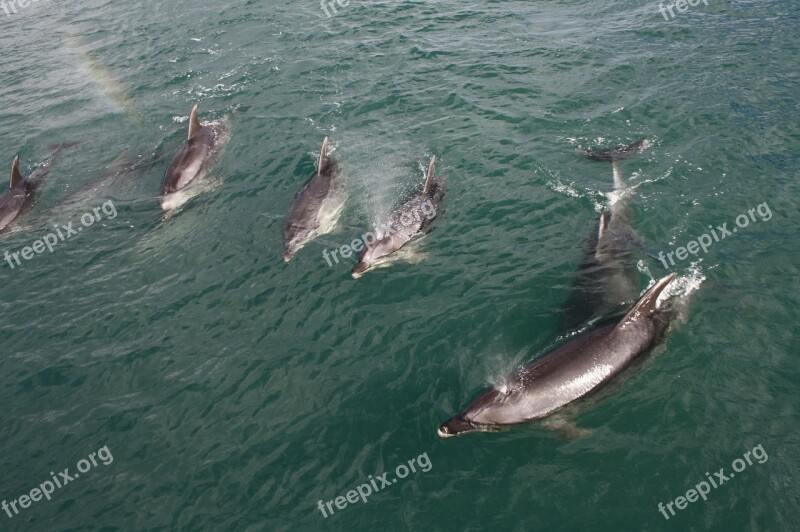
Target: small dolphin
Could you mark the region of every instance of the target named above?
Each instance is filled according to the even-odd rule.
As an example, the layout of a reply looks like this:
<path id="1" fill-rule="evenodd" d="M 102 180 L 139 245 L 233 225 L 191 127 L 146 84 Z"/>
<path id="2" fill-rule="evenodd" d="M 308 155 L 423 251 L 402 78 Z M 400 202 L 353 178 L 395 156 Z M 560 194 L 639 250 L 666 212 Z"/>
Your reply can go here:
<path id="1" fill-rule="evenodd" d="M 677 275 L 672 273 L 657 282 L 646 292 L 621 320 L 580 334 L 547 354 L 525 365 L 500 386 L 494 386 L 480 393 L 467 407 L 439 427 L 438 436 L 445 438 L 473 431 L 494 431 L 506 426 L 547 418 L 563 407 L 600 389 L 634 362 L 637 358 L 657 345 L 663 337 L 673 316 L 672 310 L 658 308 L 656 303 L 659 296 Z"/>
<path id="2" fill-rule="evenodd" d="M 626 187 L 620 168 L 620 161 L 650 146 L 650 139 L 643 139 L 631 144 L 608 150 L 579 152 L 589 160 L 612 162 L 614 189 L 609 208 L 601 214 L 598 224 L 585 245 L 585 256 L 579 268 L 569 297 L 565 305 L 563 330 L 570 330 L 583 325 L 589 320 L 603 316 L 614 310 L 620 310 L 637 298 L 639 279 L 633 247 L 642 245 L 642 241 L 631 225 L 632 216 L 627 201 Z"/>
<path id="3" fill-rule="evenodd" d="M 50 166 L 62 149 L 77 145 L 76 143 L 62 144 L 42 163 L 29 176 L 22 176 L 19 170 L 19 155 L 15 156 L 11 168 L 9 188 L 0 197 L 0 231 L 6 229 L 13 221 L 33 207 L 39 189 L 50 170 Z"/>
<path id="4" fill-rule="evenodd" d="M 324 137 L 316 172 L 295 194 L 293 205 L 286 217 L 282 228 L 283 256 L 284 261 L 289 262 L 295 253 L 307 243 L 320 235 L 328 233 L 334 229 L 343 208 L 346 198 L 343 186 L 343 179 L 338 161 L 327 156 L 328 137 Z"/>
<path id="5" fill-rule="evenodd" d="M 167 211 L 175 209 L 188 199 L 187 195 L 181 193 L 186 187 L 199 181 L 213 164 L 219 154 L 227 139 L 228 125 L 226 121 L 217 121 L 200 123 L 197 113 L 198 108 L 196 104 L 191 111 L 187 139 L 175 155 L 163 178 L 160 191 L 160 203 L 162 210 Z"/>
<path id="6" fill-rule="evenodd" d="M 434 180 L 433 170 L 436 157 L 434 156 L 429 163 L 422 188 L 411 196 L 406 202 L 391 213 L 387 221 L 376 232 L 376 241 L 371 243 L 367 242 L 361 252 L 357 263 L 352 272 L 353 278 L 358 278 L 367 271 L 388 262 L 394 254 L 415 238 L 424 235 L 424 231 L 436 216 L 438 208 L 444 196 L 444 186 L 440 180 Z"/>

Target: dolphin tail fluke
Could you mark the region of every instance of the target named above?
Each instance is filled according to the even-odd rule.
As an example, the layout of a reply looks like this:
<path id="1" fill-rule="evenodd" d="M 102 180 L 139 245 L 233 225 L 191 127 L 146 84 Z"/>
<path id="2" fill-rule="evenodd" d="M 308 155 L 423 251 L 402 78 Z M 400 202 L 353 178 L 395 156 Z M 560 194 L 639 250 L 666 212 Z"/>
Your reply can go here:
<path id="1" fill-rule="evenodd" d="M 652 316 L 657 310 L 656 304 L 659 296 L 678 274 L 673 272 L 659 280 L 658 282 L 645 292 L 645 293 L 632 308 L 621 322 L 621 326 L 640 319 Z"/>
<path id="2" fill-rule="evenodd" d="M 20 156 L 16 155 L 13 161 L 10 176 L 10 183 L 9 187 L 12 188 L 23 179 L 23 178 L 19 171 L 19 157 Z"/>
<path id="3" fill-rule="evenodd" d="M 642 151 L 651 145 L 651 139 L 644 138 L 627 145 L 622 145 L 615 148 L 602 150 L 579 150 L 579 153 L 590 160 L 605 162 L 611 162 L 612 166 L 615 189 L 622 190 L 625 186 L 625 184 L 619 164 L 623 160 L 630 156 Z"/>
<path id="4" fill-rule="evenodd" d="M 651 145 L 651 139 L 644 138 L 630 144 L 619 146 L 615 148 L 602 150 L 579 150 L 579 153 L 589 160 L 608 162 L 615 162 L 623 160 L 630 156 L 642 151 Z"/>
<path id="5" fill-rule="evenodd" d="M 425 180 L 423 188 L 423 194 L 429 194 L 432 188 L 433 180 L 433 170 L 436 159 L 436 157 L 432 156 L 431 160 L 427 168 L 425 176 Z"/>
<path id="6" fill-rule="evenodd" d="M 198 106 L 199 105 L 195 104 L 192 109 L 190 114 L 188 134 L 189 139 L 193 137 L 195 133 L 201 129 L 202 127 L 198 117 Z"/>
<path id="7" fill-rule="evenodd" d="M 323 171 L 327 164 L 327 151 L 328 137 L 326 136 L 323 141 L 320 153 L 319 160 L 317 168 L 317 175 L 321 175 Z"/>

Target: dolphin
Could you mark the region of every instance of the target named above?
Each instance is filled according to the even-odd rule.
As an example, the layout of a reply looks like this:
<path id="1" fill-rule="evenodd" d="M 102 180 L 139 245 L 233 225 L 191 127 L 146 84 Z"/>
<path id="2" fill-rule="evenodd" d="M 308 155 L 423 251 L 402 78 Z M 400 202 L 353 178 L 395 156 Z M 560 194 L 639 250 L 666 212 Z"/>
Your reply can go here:
<path id="1" fill-rule="evenodd" d="M 642 139 L 631 144 L 607 150 L 579 152 L 589 160 L 612 162 L 614 188 L 609 207 L 601 214 L 596 228 L 586 241 L 584 258 L 579 268 L 564 310 L 563 330 L 572 330 L 596 318 L 621 311 L 637 298 L 639 279 L 633 247 L 641 247 L 643 241 L 631 226 L 632 217 L 627 201 L 626 186 L 620 168 L 620 161 L 650 146 L 650 139 Z"/>
<path id="2" fill-rule="evenodd" d="M 392 212 L 387 221 L 376 231 L 375 242 L 367 242 L 365 247 L 361 251 L 357 263 L 352 272 L 353 278 L 357 278 L 370 269 L 383 265 L 390 260 L 393 255 L 412 240 L 425 234 L 425 230 L 436 216 L 438 207 L 444 196 L 444 188 L 442 180 L 434 180 L 433 170 L 436 157 L 433 155 L 425 174 L 425 180 L 421 189 L 413 194 L 406 202 Z"/>
<path id="3" fill-rule="evenodd" d="M 343 186 L 343 178 L 339 164 L 336 159 L 328 157 L 327 152 L 328 137 L 324 138 L 316 171 L 295 195 L 293 204 L 286 217 L 282 228 L 283 256 L 284 261 L 289 262 L 295 253 L 307 243 L 320 235 L 328 233 L 335 227 L 344 205 L 346 197 Z"/>
<path id="4" fill-rule="evenodd" d="M 158 161 L 151 157 L 143 158 L 135 157 L 124 151 L 113 160 L 102 174 L 79 188 L 52 208 L 51 214 L 58 216 L 67 216 L 74 211 L 80 208 L 85 208 L 88 203 L 97 202 L 99 198 L 108 199 L 113 197 L 115 201 L 121 198 L 128 198 L 133 199 L 139 195 L 133 190 L 131 181 L 133 177 L 156 165 Z M 137 196 L 130 196 L 130 194 L 137 194 Z"/>
<path id="5" fill-rule="evenodd" d="M 439 427 L 438 434 L 442 439 L 474 431 L 496 431 L 503 427 L 547 418 L 563 407 L 591 394 L 601 388 L 630 366 L 636 359 L 656 346 L 663 338 L 673 316 L 672 309 L 657 307 L 658 297 L 678 274 L 672 272 L 649 288 L 622 319 L 579 334 L 555 349 L 522 367 L 501 385 L 492 387 L 479 394 L 467 407 Z"/>
<path id="6" fill-rule="evenodd" d="M 22 176 L 19 170 L 19 155 L 15 156 L 11 169 L 9 187 L 0 197 L 0 231 L 6 229 L 13 221 L 33 207 L 39 189 L 49 173 L 51 164 L 63 149 L 77 145 L 79 143 L 69 143 L 58 146 L 56 150 L 28 176 Z"/>
<path id="7" fill-rule="evenodd" d="M 170 211 L 181 205 L 189 197 L 181 191 L 189 185 L 196 183 L 205 175 L 218 156 L 227 139 L 228 124 L 225 120 L 201 123 L 198 118 L 198 104 L 192 108 L 190 115 L 187 139 L 175 155 L 163 178 L 160 191 L 160 204 L 163 211 Z"/>

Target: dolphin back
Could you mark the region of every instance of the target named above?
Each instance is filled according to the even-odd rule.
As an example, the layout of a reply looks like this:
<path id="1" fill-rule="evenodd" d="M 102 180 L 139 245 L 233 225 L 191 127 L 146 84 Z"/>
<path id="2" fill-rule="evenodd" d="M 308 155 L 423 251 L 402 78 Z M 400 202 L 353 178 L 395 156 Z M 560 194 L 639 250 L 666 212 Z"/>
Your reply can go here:
<path id="1" fill-rule="evenodd" d="M 632 244 L 638 242 L 638 237 L 623 217 L 614 215 L 609 211 L 605 211 L 586 242 L 584 250 L 584 257 L 578 268 L 566 302 L 562 311 L 563 315 L 562 330 L 573 330 L 593 319 L 622 314 L 625 305 L 634 301 L 638 295 L 639 276 Z"/>
<path id="2" fill-rule="evenodd" d="M 283 259 L 288 262 L 297 251 L 307 243 L 320 235 L 331 231 L 336 224 L 343 207 L 345 195 L 340 165 L 337 159 L 327 155 L 328 137 L 324 138 L 315 172 L 296 193 L 291 207 L 282 225 Z"/>
<path id="3" fill-rule="evenodd" d="M 208 127 L 203 127 L 183 144 L 174 157 L 163 178 L 160 193 L 164 195 L 175 192 L 183 188 L 198 176 L 204 168 L 206 160 L 210 153 L 214 142 L 215 135 L 213 130 Z"/>
<path id="4" fill-rule="evenodd" d="M 318 216 L 325 200 L 330 194 L 334 180 L 338 172 L 335 160 L 328 160 L 318 172 L 311 176 L 296 193 L 291 207 L 282 227 L 282 236 L 285 247 L 302 233 L 311 232 L 317 229 L 319 223 Z"/>
<path id="5" fill-rule="evenodd" d="M 633 248 L 642 241 L 630 224 L 631 216 L 626 199 L 625 184 L 620 167 L 620 161 L 647 148 L 652 141 L 646 138 L 611 149 L 578 152 L 592 161 L 612 162 L 614 185 L 617 195 L 612 201 L 610 207 L 602 213 L 596 226 L 586 243 L 584 259 L 580 265 L 564 309 L 563 330 L 571 330 L 591 320 L 610 314 L 615 315 L 621 312 L 624 305 L 633 302 L 638 294 L 638 272 Z"/>

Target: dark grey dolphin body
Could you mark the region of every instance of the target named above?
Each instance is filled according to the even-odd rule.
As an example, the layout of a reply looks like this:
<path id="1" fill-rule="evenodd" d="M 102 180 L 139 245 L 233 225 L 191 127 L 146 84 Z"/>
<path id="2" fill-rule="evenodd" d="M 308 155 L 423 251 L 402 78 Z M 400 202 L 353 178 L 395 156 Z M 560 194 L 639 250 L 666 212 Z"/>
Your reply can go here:
<path id="1" fill-rule="evenodd" d="M 563 330 L 570 330 L 583 325 L 592 319 L 604 316 L 616 310 L 620 311 L 636 299 L 638 293 L 639 279 L 634 248 L 643 242 L 631 225 L 631 212 L 627 202 L 625 187 L 620 168 L 620 161 L 646 148 L 651 143 L 647 138 L 634 143 L 609 150 L 586 152 L 581 152 L 587 159 L 612 163 L 615 190 L 608 209 L 602 213 L 595 230 L 586 241 L 585 256 L 579 268 L 569 296 L 564 308 Z"/>
<path id="2" fill-rule="evenodd" d="M 327 156 L 327 136 L 323 141 L 316 173 L 297 191 L 292 206 L 282 226 L 283 258 L 287 263 L 301 247 L 318 236 L 333 230 L 341 213 L 345 199 L 343 180 L 338 161 Z"/>
<path id="3" fill-rule="evenodd" d="M 473 431 L 491 431 L 506 426 L 546 418 L 565 406 L 591 394 L 601 388 L 628 367 L 641 355 L 653 348 L 662 338 L 672 318 L 671 310 L 656 308 L 657 298 L 677 274 L 673 273 L 660 280 L 646 292 L 621 320 L 580 334 L 542 357 L 522 367 L 502 385 L 492 387 L 482 392 L 464 409 L 439 427 L 438 435 L 445 438 Z"/>
<path id="4" fill-rule="evenodd" d="M 6 229 L 12 222 L 31 208 L 35 202 L 37 193 L 44 180 L 49 174 L 50 166 L 62 149 L 76 144 L 61 144 L 56 151 L 28 176 L 22 176 L 19 170 L 19 157 L 15 156 L 12 164 L 9 187 L 0 197 L 0 231 Z"/>
<path id="5" fill-rule="evenodd" d="M 421 189 L 410 197 L 406 202 L 392 212 L 384 226 L 377 231 L 376 242 L 367 244 L 362 250 L 357 263 L 352 272 L 352 277 L 357 278 L 367 271 L 388 261 L 390 257 L 415 238 L 422 235 L 436 216 L 440 204 L 444 196 L 444 187 L 442 182 L 434 179 L 433 174 L 433 169 L 436 158 L 433 156 L 427 169 L 424 183 Z"/>
<path id="6" fill-rule="evenodd" d="M 212 165 L 224 144 L 228 127 L 224 121 L 208 122 L 201 124 L 197 114 L 198 106 L 194 105 L 190 115 L 188 137 L 174 157 L 163 178 L 160 190 L 160 205 L 164 211 L 172 210 L 185 200 L 179 193 L 189 185 L 195 183 L 201 179 Z"/>

